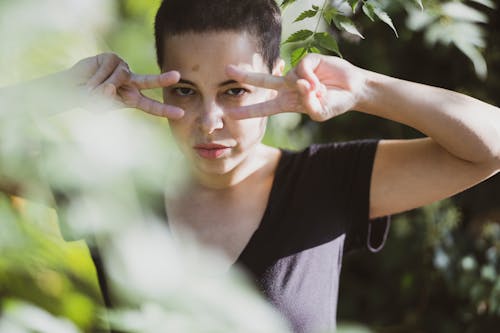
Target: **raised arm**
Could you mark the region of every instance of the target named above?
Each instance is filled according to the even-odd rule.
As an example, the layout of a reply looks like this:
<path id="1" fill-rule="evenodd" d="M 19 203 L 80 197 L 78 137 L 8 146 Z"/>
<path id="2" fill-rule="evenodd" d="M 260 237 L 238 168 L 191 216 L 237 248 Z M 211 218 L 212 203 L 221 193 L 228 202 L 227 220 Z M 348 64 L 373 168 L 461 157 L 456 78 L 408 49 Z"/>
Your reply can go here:
<path id="1" fill-rule="evenodd" d="M 500 109 L 471 97 L 447 90 L 401 80 L 363 70 L 365 78 L 364 88 L 355 109 L 367 113 L 406 124 L 426 134 L 428 138 L 413 140 L 384 140 L 379 143 L 372 176 L 370 216 L 376 217 L 408 210 L 454 195 L 496 174 L 500 169 Z"/>
<path id="2" fill-rule="evenodd" d="M 265 103 L 237 108 L 231 111 L 234 117 L 241 118 L 268 115 L 283 112 L 299 112 L 307 114 L 314 120 L 323 121 L 351 110 L 356 110 L 406 124 L 426 134 L 428 138 L 409 140 L 380 140 L 375 158 L 371 181 L 370 204 L 370 217 L 374 218 L 413 209 L 456 194 L 496 174 L 500 169 L 500 110 L 496 107 L 456 92 L 396 79 L 359 68 L 340 58 L 317 55 L 308 55 L 283 78 L 264 74 L 243 72 L 234 67 L 228 68 L 228 74 L 236 80 L 277 90 L 277 98 Z"/>
<path id="3" fill-rule="evenodd" d="M 159 75 L 140 75 L 131 72 L 127 63 L 114 53 L 104 53 L 95 56 L 83 59 L 69 69 L 31 81 L 22 83 L 15 86 L 0 88 L 0 104 L 3 110 L 12 109 L 19 113 L 33 112 L 49 114 L 68 110 L 76 107 L 119 108 L 128 107 L 137 108 L 145 112 L 158 116 L 175 119 L 183 117 L 183 110 L 176 107 L 164 104 L 142 95 L 141 90 L 166 87 L 177 82 L 180 77 L 178 72 L 174 71 L 163 73 Z M 16 116 L 14 113 L 6 116 Z"/>
<path id="4" fill-rule="evenodd" d="M 88 107 L 98 109 L 132 107 L 154 115 L 173 119 L 177 119 L 183 116 L 184 111 L 178 107 L 167 105 L 144 96 L 140 91 L 144 89 L 161 88 L 176 83 L 180 77 L 179 73 L 175 71 L 154 75 L 139 75 L 131 72 L 126 62 L 115 54 L 107 53 L 81 60 L 69 69 L 31 81 L 22 83 L 14 86 L 0 88 L 0 121 L 7 122 L 13 118 L 28 114 L 42 116 L 68 110 L 77 107 Z M 23 195 L 26 179 L 19 179 L 14 175 L 4 175 L 2 156 L 0 156 L 0 191 L 16 195 Z"/>

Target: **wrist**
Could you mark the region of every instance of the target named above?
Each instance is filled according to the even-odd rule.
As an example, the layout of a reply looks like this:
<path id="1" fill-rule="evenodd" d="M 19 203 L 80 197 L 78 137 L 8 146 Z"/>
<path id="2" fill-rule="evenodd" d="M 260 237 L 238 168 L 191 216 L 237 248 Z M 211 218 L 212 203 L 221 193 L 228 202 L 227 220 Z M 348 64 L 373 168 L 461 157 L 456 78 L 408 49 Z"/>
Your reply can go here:
<path id="1" fill-rule="evenodd" d="M 358 85 L 358 92 L 356 98 L 356 102 L 354 110 L 361 112 L 369 113 L 373 112 L 373 105 L 376 98 L 376 92 L 377 88 L 380 83 L 380 74 L 363 69 L 360 68 L 360 78 Z"/>

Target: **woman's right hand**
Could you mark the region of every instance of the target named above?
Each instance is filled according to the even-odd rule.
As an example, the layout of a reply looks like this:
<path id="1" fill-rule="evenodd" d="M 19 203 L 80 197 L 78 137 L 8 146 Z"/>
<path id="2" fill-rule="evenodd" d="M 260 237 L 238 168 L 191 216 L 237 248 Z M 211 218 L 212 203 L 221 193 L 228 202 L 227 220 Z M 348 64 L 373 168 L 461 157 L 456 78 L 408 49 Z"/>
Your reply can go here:
<path id="1" fill-rule="evenodd" d="M 95 99 L 103 98 L 107 100 L 111 100 L 119 107 L 126 107 L 137 108 L 154 115 L 171 119 L 179 119 L 184 115 L 184 111 L 177 107 L 161 103 L 145 96 L 140 91 L 144 89 L 161 88 L 177 83 L 180 78 L 180 74 L 176 71 L 172 71 L 156 75 L 139 75 L 131 72 L 127 63 L 117 55 L 112 53 L 104 53 L 81 60 L 67 71 L 70 79 L 73 83 L 89 92 L 90 99 L 97 98 Z"/>

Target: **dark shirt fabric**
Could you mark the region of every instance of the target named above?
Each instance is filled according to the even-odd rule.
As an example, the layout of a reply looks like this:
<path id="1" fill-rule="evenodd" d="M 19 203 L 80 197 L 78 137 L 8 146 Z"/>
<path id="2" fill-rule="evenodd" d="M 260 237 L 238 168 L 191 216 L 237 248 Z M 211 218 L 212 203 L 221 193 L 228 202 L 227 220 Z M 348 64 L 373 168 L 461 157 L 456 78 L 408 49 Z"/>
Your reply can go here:
<path id="1" fill-rule="evenodd" d="M 282 155 L 277 167 L 266 210 L 259 226 L 235 263 L 247 271 L 263 295 L 273 304 L 296 333 L 309 333 L 331 331 L 335 330 L 339 280 L 343 255 L 353 250 L 365 248 L 373 252 L 380 250 L 386 239 L 390 223 L 389 217 L 369 221 L 369 195 L 373 162 L 378 143 L 375 139 L 323 144 L 315 144 L 298 153 L 282 149 Z M 112 304 L 107 290 L 104 269 L 97 249 L 91 249 L 106 303 L 110 308 Z M 159 208 L 159 213 L 166 218 L 162 196 L 152 204 Z"/>
<path id="2" fill-rule="evenodd" d="M 251 273 L 259 289 L 289 322 L 295 332 L 325 332 L 335 330 L 339 278 L 344 253 L 364 247 L 373 252 L 380 250 L 386 238 L 390 222 L 389 217 L 369 221 L 369 195 L 373 161 L 378 141 L 373 139 L 327 144 L 313 145 L 300 152 L 292 152 L 284 150 L 276 172 L 267 208 L 259 227 L 236 262 Z"/>

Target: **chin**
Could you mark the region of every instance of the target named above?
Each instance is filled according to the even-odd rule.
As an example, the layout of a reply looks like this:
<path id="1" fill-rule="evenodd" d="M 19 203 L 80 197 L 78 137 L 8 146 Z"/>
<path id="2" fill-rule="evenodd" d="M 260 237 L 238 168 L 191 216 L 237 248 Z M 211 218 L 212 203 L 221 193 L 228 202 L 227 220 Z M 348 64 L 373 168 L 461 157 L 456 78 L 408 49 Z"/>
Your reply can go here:
<path id="1" fill-rule="evenodd" d="M 197 157 L 195 157 L 194 163 L 196 168 L 200 171 L 207 174 L 222 175 L 229 173 L 233 170 L 242 162 L 243 158 L 241 157 L 235 158 L 237 157 L 229 157 L 213 160 L 207 160 Z"/>
<path id="2" fill-rule="evenodd" d="M 230 172 L 235 168 L 237 164 L 232 161 L 225 161 L 219 160 L 217 161 L 203 161 L 203 163 L 197 163 L 197 168 L 201 171 L 208 174 L 221 175 L 222 175 L 226 174 Z"/>

